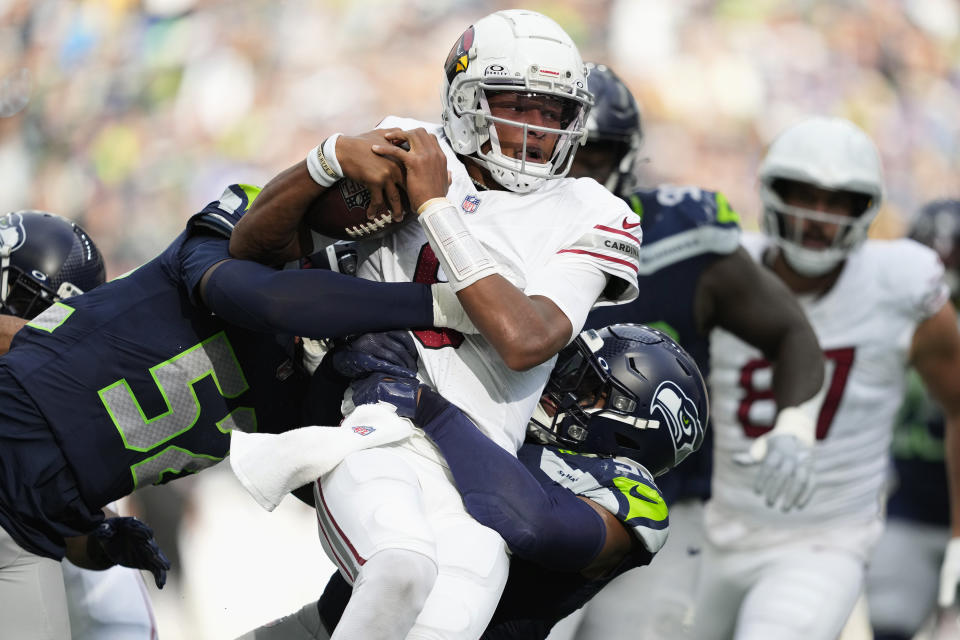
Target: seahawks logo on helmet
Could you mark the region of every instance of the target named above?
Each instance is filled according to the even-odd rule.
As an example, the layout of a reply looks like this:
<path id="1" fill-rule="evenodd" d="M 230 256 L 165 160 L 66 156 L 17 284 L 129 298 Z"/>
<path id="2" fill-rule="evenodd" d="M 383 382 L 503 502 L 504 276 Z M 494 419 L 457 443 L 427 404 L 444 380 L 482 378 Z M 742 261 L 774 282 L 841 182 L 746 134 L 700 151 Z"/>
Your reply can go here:
<path id="1" fill-rule="evenodd" d="M 26 235 L 22 220 L 22 216 L 18 213 L 11 213 L 4 216 L 0 217 L 0 248 L 9 248 L 10 252 L 16 251 L 23 245 Z"/>
<path id="2" fill-rule="evenodd" d="M 677 384 L 669 380 L 665 380 L 656 389 L 651 404 L 651 415 L 659 414 L 668 427 L 673 439 L 678 462 L 697 449 L 704 431 L 699 419 L 696 406 Z"/>

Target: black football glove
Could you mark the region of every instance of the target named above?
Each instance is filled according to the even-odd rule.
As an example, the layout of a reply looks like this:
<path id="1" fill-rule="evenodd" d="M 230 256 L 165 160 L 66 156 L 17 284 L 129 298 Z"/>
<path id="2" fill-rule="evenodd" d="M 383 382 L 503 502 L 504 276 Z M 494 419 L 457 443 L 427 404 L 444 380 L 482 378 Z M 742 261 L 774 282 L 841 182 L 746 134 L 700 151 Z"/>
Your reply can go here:
<path id="1" fill-rule="evenodd" d="M 170 568 L 170 563 L 154 538 L 153 530 L 146 524 L 133 517 L 113 517 L 105 520 L 91 535 L 99 545 L 106 556 L 115 563 L 130 568 L 149 570 L 153 575 L 157 587 L 162 588 L 166 581 L 166 573 Z"/>
<path id="2" fill-rule="evenodd" d="M 370 373 L 378 372 L 399 378 L 416 377 L 418 358 L 417 350 L 409 333 L 405 331 L 391 331 L 361 335 L 343 347 L 337 349 L 330 354 L 334 370 L 341 375 L 352 379 L 361 378 Z"/>

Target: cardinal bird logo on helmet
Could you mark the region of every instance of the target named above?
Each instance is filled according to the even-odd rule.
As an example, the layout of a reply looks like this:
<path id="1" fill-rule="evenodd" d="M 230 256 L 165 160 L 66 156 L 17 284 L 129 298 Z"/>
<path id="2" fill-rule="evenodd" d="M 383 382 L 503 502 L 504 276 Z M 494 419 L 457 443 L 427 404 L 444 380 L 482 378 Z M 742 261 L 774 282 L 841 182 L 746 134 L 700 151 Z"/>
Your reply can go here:
<path id="1" fill-rule="evenodd" d="M 444 66 L 448 81 L 452 81 L 457 74 L 466 71 L 469 65 L 468 53 L 474 42 L 474 29 L 471 25 L 461 36 L 448 55 Z"/>

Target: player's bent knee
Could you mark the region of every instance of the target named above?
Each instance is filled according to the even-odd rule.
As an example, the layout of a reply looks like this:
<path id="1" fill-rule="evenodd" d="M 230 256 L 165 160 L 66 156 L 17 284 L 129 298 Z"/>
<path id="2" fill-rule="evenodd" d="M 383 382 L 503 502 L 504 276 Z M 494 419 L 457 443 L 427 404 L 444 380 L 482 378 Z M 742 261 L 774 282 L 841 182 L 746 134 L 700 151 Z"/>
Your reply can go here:
<path id="1" fill-rule="evenodd" d="M 391 609 L 420 611 L 424 605 L 437 579 L 438 569 L 434 559 L 414 551 L 395 549 L 388 549 L 374 554 L 360 570 L 354 589 L 353 597 L 375 598 L 382 602 L 392 602 Z"/>
<path id="2" fill-rule="evenodd" d="M 458 573 L 469 579 L 482 583 L 487 583 L 492 579 L 499 579 L 500 574 L 505 575 L 507 565 L 506 544 L 498 533 L 472 520 L 464 519 L 459 522 L 443 528 L 437 533 L 441 541 L 438 551 L 440 564 L 444 571 Z M 441 540 L 455 540 L 456 545 L 444 544 Z"/>

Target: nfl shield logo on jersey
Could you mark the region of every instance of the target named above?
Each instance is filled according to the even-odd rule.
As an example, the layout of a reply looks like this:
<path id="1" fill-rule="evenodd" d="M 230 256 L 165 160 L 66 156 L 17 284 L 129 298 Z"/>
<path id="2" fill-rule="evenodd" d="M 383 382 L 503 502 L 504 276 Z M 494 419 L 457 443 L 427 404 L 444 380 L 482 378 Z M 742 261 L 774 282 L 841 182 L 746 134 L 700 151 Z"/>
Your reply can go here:
<path id="1" fill-rule="evenodd" d="M 376 430 L 374 427 L 366 426 L 355 426 L 351 429 L 359 435 L 364 436 L 368 435 L 372 433 Z"/>
<path id="2" fill-rule="evenodd" d="M 481 203 L 481 200 L 476 196 L 468 194 L 464 199 L 463 203 L 461 204 L 461 208 L 467 213 L 471 213 L 475 212 Z"/>

